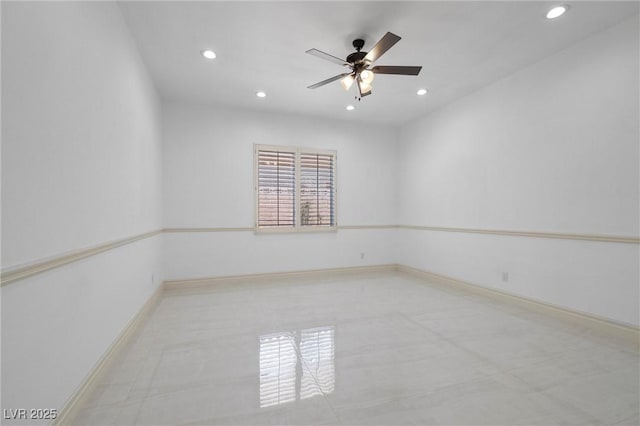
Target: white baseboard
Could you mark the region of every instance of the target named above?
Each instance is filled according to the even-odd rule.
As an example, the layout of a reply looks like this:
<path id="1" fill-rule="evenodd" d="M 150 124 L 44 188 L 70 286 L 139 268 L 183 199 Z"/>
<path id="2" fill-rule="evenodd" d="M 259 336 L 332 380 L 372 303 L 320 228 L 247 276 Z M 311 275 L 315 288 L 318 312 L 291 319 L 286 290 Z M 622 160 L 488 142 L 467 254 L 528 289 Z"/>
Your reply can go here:
<path id="1" fill-rule="evenodd" d="M 640 352 L 640 328 L 634 325 L 622 323 L 606 318 L 541 301 L 486 287 L 432 272 L 418 269 L 403 265 L 397 265 L 397 271 L 420 278 L 431 284 L 441 285 L 455 288 L 505 302 L 518 305 L 534 311 L 542 313 L 584 327 L 593 333 L 612 340 Z"/>
<path id="2" fill-rule="evenodd" d="M 111 345 L 103 355 L 97 362 L 78 388 L 65 404 L 63 408 L 59 411 L 59 416 L 51 423 L 54 425 L 72 425 L 87 396 L 89 396 L 98 383 L 100 379 L 117 355 L 143 323 L 159 302 L 163 292 L 163 287 L 161 284 L 138 312 L 129 322 Z"/>

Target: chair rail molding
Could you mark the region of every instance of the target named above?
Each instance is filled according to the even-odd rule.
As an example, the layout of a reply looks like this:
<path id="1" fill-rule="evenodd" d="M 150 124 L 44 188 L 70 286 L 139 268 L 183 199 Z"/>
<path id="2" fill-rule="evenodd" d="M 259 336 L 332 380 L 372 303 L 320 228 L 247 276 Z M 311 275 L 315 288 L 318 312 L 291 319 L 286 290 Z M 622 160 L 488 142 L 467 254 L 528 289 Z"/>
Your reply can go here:
<path id="1" fill-rule="evenodd" d="M 101 253 L 161 234 L 163 230 L 159 229 L 153 231 L 142 233 L 90 247 L 32 262 L 27 265 L 15 267 L 4 270 L 0 273 L 0 286 L 4 286 L 30 277 L 39 274 L 97 255 Z"/>
<path id="2" fill-rule="evenodd" d="M 214 233 L 237 232 L 255 232 L 255 227 L 171 227 L 138 234 L 117 240 L 32 262 L 26 265 L 4 269 L 0 274 L 0 286 L 4 286 L 84 259 L 141 240 L 165 233 Z M 636 236 L 561 233 L 529 231 L 467 228 L 432 226 L 404 225 L 338 225 L 337 230 L 370 230 L 397 229 L 423 231 L 463 233 L 493 235 L 509 237 L 543 238 L 626 244 L 640 244 L 640 237 Z"/>
<path id="3" fill-rule="evenodd" d="M 575 240 L 616 243 L 631 244 L 640 244 L 640 236 L 634 236 L 613 235 L 597 234 L 588 234 L 566 233 L 513 230 L 488 229 L 430 226 L 406 225 L 397 225 L 397 228 L 402 229 L 443 232 L 467 233 L 519 237 L 558 239 Z"/>

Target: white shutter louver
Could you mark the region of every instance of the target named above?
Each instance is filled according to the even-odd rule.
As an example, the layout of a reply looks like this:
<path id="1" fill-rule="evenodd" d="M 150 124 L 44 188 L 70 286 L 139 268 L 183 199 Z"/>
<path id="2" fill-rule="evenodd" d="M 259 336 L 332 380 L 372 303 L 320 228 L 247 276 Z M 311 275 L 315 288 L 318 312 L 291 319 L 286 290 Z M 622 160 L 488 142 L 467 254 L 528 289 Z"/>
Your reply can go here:
<path id="1" fill-rule="evenodd" d="M 295 169 L 296 155 L 295 151 L 280 151 L 258 150 L 257 182 L 258 200 L 258 227 L 295 227 L 295 212 L 296 168 Z"/>
<path id="2" fill-rule="evenodd" d="M 300 152 L 300 226 L 334 226 L 335 221 L 334 206 L 334 155 L 330 154 L 312 153 Z"/>

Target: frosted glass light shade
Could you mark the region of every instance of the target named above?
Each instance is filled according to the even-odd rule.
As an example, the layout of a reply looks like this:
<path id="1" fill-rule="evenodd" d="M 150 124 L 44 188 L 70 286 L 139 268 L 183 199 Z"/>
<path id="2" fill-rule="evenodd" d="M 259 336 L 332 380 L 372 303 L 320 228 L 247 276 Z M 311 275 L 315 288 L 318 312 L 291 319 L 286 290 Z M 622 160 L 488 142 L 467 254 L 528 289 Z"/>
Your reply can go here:
<path id="1" fill-rule="evenodd" d="M 360 73 L 360 76 L 361 82 L 370 85 L 371 83 L 374 79 L 375 74 L 371 71 L 367 70 L 365 70 Z"/>
<path id="2" fill-rule="evenodd" d="M 349 75 L 340 80 L 340 82 L 345 91 L 348 91 L 353 84 L 354 83 L 354 79 L 352 75 Z"/>

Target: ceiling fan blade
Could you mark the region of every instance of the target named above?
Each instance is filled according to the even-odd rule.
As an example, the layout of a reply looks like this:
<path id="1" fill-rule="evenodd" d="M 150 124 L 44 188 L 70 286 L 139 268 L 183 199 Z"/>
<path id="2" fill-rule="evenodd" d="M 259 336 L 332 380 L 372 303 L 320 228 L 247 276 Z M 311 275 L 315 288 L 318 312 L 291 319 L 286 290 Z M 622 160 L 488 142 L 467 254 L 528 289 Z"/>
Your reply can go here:
<path id="1" fill-rule="evenodd" d="M 415 76 L 419 74 L 422 68 L 421 66 L 376 66 L 370 69 L 373 73 L 378 74 L 385 74 L 408 75 L 413 75 Z"/>
<path id="2" fill-rule="evenodd" d="M 322 59 L 338 64 L 338 65 L 349 66 L 350 64 L 344 60 L 314 48 L 307 51 L 305 52 L 307 53 Z"/>
<path id="3" fill-rule="evenodd" d="M 343 73 L 330 78 L 320 82 L 307 87 L 307 88 L 311 89 L 315 89 L 322 86 L 350 75 L 350 73 Z"/>
<path id="4" fill-rule="evenodd" d="M 364 59 L 370 63 L 374 62 L 402 38 L 390 32 L 387 32 L 378 42 L 367 54 Z"/>

